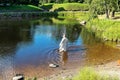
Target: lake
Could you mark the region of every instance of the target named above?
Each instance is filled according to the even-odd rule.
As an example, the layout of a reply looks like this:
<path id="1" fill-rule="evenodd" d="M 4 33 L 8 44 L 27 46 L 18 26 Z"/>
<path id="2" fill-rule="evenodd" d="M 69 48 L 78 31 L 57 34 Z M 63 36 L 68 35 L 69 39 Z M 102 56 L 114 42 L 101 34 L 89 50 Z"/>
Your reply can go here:
<path id="1" fill-rule="evenodd" d="M 16 20 L 0 20 L 0 79 L 3 80 L 11 80 L 14 75 L 17 74 L 23 74 L 28 77 L 42 77 L 50 75 L 65 69 L 79 68 L 81 66 L 88 65 L 99 65 L 104 64 L 111 61 L 115 61 L 119 59 L 120 59 L 120 50 L 109 46 L 104 43 L 98 39 L 96 38 L 94 34 L 89 32 L 82 26 L 78 23 L 76 19 L 65 19 L 45 18 L 39 18 L 37 19 L 24 19 Z M 65 32 L 68 39 L 69 40 L 68 45 L 68 50 L 66 54 L 61 55 L 58 50 L 59 48 L 59 44 L 62 38 L 62 36 L 64 32 Z M 49 64 L 52 64 L 50 63 L 57 64 L 60 66 L 57 68 L 49 68 Z M 69 22 L 64 22 L 67 21 Z"/>

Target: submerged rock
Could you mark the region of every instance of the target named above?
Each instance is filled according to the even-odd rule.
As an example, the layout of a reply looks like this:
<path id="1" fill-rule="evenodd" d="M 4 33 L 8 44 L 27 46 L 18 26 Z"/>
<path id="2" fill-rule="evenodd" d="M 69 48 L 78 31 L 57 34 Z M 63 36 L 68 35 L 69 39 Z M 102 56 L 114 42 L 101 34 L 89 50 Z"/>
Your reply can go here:
<path id="1" fill-rule="evenodd" d="M 15 78 L 14 76 L 13 79 L 14 80 L 24 80 L 24 76 L 21 74 L 16 74 Z"/>
<path id="2" fill-rule="evenodd" d="M 55 64 L 49 64 L 49 67 L 54 68 L 59 67 L 59 65 Z"/>

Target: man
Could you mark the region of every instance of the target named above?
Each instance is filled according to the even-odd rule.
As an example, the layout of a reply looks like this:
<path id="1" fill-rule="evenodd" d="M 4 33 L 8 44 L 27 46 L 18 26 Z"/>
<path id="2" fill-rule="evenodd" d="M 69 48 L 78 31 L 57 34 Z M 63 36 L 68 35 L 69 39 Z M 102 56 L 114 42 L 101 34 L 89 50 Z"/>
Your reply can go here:
<path id="1" fill-rule="evenodd" d="M 64 52 L 62 51 L 66 52 L 67 50 L 68 40 L 65 35 L 64 33 L 63 36 L 63 37 L 59 45 L 59 52 Z"/>

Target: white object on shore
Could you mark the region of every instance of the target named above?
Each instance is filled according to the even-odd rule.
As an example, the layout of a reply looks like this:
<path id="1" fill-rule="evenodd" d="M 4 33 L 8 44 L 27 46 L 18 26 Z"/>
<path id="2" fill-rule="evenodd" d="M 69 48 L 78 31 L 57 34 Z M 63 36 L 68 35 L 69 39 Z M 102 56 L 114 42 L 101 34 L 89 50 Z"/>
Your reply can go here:
<path id="1" fill-rule="evenodd" d="M 24 80 L 23 77 L 24 76 L 17 76 L 13 77 L 13 80 Z"/>
<path id="2" fill-rule="evenodd" d="M 54 64 L 49 64 L 49 67 L 54 68 L 58 67 L 60 65 Z"/>
<path id="3" fill-rule="evenodd" d="M 81 25 L 85 25 L 86 23 L 86 21 L 81 21 L 80 23 Z"/>
<path id="4" fill-rule="evenodd" d="M 68 40 L 65 35 L 64 33 L 63 36 L 63 37 L 59 45 L 59 52 L 66 51 L 67 51 Z"/>

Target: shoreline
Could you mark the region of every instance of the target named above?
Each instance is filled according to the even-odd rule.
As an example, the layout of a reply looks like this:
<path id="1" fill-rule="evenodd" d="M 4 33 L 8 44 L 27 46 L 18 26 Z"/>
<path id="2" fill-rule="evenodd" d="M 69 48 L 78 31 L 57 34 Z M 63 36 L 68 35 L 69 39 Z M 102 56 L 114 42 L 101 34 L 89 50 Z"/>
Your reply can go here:
<path id="1" fill-rule="evenodd" d="M 120 78 L 120 73 L 119 68 L 120 70 L 120 65 L 117 64 L 117 61 L 111 61 L 113 62 L 109 62 L 105 64 L 100 65 L 88 66 L 87 67 L 93 68 L 96 72 L 102 76 L 107 75 L 113 77 L 118 77 L 119 80 Z M 55 74 L 47 76 L 42 78 L 38 78 L 38 80 L 57 80 L 58 79 L 63 80 L 70 79 L 77 75 L 79 73 L 80 69 L 85 68 L 82 66 L 78 68 L 74 68 L 73 70 L 73 68 L 69 70 L 63 70 Z"/>

